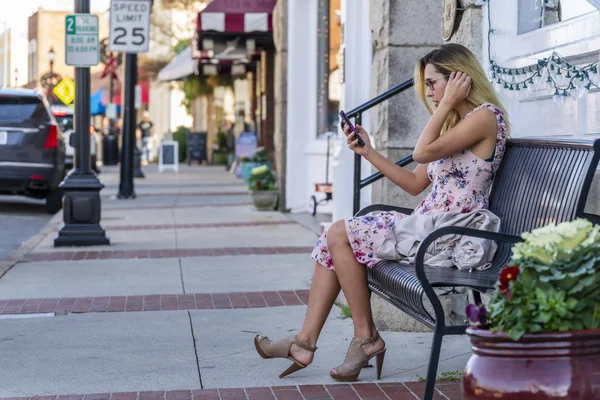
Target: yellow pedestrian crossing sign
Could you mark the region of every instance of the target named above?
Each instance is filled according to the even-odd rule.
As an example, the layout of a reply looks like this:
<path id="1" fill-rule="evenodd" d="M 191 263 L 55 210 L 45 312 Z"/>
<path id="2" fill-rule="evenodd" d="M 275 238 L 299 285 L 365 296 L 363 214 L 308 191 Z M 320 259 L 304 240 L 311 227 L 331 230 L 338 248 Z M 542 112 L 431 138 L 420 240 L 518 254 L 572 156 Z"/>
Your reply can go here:
<path id="1" fill-rule="evenodd" d="M 54 87 L 53 92 L 64 104 L 68 104 L 72 103 L 75 98 L 75 85 L 74 81 L 70 78 L 64 78 Z"/>

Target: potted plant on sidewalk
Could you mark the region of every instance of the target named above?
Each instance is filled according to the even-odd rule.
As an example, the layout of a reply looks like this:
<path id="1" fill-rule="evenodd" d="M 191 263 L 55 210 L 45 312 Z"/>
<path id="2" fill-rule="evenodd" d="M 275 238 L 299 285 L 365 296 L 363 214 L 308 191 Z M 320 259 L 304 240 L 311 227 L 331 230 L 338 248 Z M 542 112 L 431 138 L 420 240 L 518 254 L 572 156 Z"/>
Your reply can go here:
<path id="1" fill-rule="evenodd" d="M 271 167 L 268 156 L 267 150 L 263 146 L 256 149 L 251 158 L 242 158 L 242 169 L 241 174 L 243 179 L 248 183 L 250 175 L 252 169 L 264 165 L 268 167 Z"/>
<path id="2" fill-rule="evenodd" d="M 514 245 L 511 263 L 501 273 L 499 280 L 486 308 L 480 305 L 469 305 L 466 312 L 469 319 L 478 324 L 467 329 L 474 353 L 467 364 L 462 382 L 463 400 L 481 400 L 501 398 L 505 400 L 520 399 L 600 399 L 600 227 L 582 218 L 574 221 L 543 227 L 523 235 L 525 241 Z"/>
<path id="3" fill-rule="evenodd" d="M 273 173 L 269 167 L 263 164 L 262 166 L 256 167 L 251 170 L 248 184 L 253 202 L 257 210 L 271 210 L 275 209 L 277 203 L 278 195 L 276 184 L 276 179 Z"/>

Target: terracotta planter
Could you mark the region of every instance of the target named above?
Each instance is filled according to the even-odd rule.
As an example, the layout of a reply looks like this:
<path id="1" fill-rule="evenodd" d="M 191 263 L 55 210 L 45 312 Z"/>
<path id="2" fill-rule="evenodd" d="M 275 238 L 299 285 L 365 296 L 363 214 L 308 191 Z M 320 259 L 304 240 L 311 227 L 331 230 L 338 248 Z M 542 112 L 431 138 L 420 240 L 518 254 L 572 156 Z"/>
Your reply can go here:
<path id="1" fill-rule="evenodd" d="M 254 204 L 257 210 L 273 210 L 277 203 L 278 195 L 278 191 L 251 191 L 251 196 Z"/>
<path id="2" fill-rule="evenodd" d="M 518 341 L 512 341 L 506 333 L 492 333 L 487 330 L 468 328 L 466 333 L 470 336 L 473 353 L 466 367 L 462 382 L 462 400 L 485 400 L 489 399 L 516 400 L 583 400 L 600 399 L 600 329 L 556 333 L 526 334 Z"/>

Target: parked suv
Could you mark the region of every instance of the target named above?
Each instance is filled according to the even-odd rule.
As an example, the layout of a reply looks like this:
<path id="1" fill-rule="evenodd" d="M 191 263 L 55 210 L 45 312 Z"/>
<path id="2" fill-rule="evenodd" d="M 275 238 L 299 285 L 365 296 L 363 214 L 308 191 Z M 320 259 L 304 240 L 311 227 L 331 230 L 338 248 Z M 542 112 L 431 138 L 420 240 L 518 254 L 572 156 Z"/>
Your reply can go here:
<path id="1" fill-rule="evenodd" d="M 63 133 L 65 142 L 66 150 L 65 166 L 67 170 L 73 169 L 74 165 L 74 160 L 75 148 L 71 144 L 71 134 L 74 133 L 74 113 L 73 108 L 62 105 L 52 105 L 51 109 L 59 127 Z M 92 125 L 90 125 L 90 146 L 91 168 L 97 173 L 101 172 L 97 166 L 97 149 L 98 135 Z"/>
<path id="2" fill-rule="evenodd" d="M 60 183 L 65 175 L 65 145 L 63 135 L 52 114 L 45 96 L 36 90 L 28 89 L 16 89 L 2 88 L 0 92 L 0 194 L 19 195 L 42 199 L 46 198 L 46 208 L 49 213 L 56 213 L 62 208 L 62 192 L 59 188 Z"/>

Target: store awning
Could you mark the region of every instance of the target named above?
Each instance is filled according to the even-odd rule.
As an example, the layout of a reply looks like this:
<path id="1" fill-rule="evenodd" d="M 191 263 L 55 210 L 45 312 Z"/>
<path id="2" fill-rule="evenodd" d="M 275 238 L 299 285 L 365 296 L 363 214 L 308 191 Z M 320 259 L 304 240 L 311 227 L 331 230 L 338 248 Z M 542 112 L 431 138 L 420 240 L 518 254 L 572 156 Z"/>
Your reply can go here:
<path id="1" fill-rule="evenodd" d="M 106 110 L 106 105 L 108 105 L 110 101 L 109 90 L 106 88 L 102 88 L 90 95 L 90 109 L 91 115 L 105 114 Z M 141 98 L 142 104 L 149 104 L 149 80 L 139 81 L 138 84 L 141 89 Z M 120 90 L 115 90 L 113 96 L 113 100 L 117 107 L 118 112 L 120 113 L 122 99 Z"/>
<path id="2" fill-rule="evenodd" d="M 197 61 L 192 58 L 191 46 L 189 46 L 183 50 L 168 64 L 158 73 L 158 80 L 163 81 L 170 81 L 182 79 L 195 73 L 195 70 Z"/>
<path id="3" fill-rule="evenodd" d="M 197 23 L 197 32 L 207 32 L 211 31 L 218 32 L 267 32 L 272 31 L 272 14 L 277 0 L 244 0 L 240 1 L 222 0 L 214 0 L 203 11 L 198 14 Z"/>
<path id="4" fill-rule="evenodd" d="M 149 84 L 150 84 L 149 80 L 138 81 L 137 84 L 141 90 L 141 104 L 149 104 Z M 122 104 L 122 100 L 121 91 L 117 91 L 114 95 L 113 102 L 118 105 Z M 102 95 L 102 103 L 105 107 L 109 102 L 109 94 L 107 89 Z"/>

